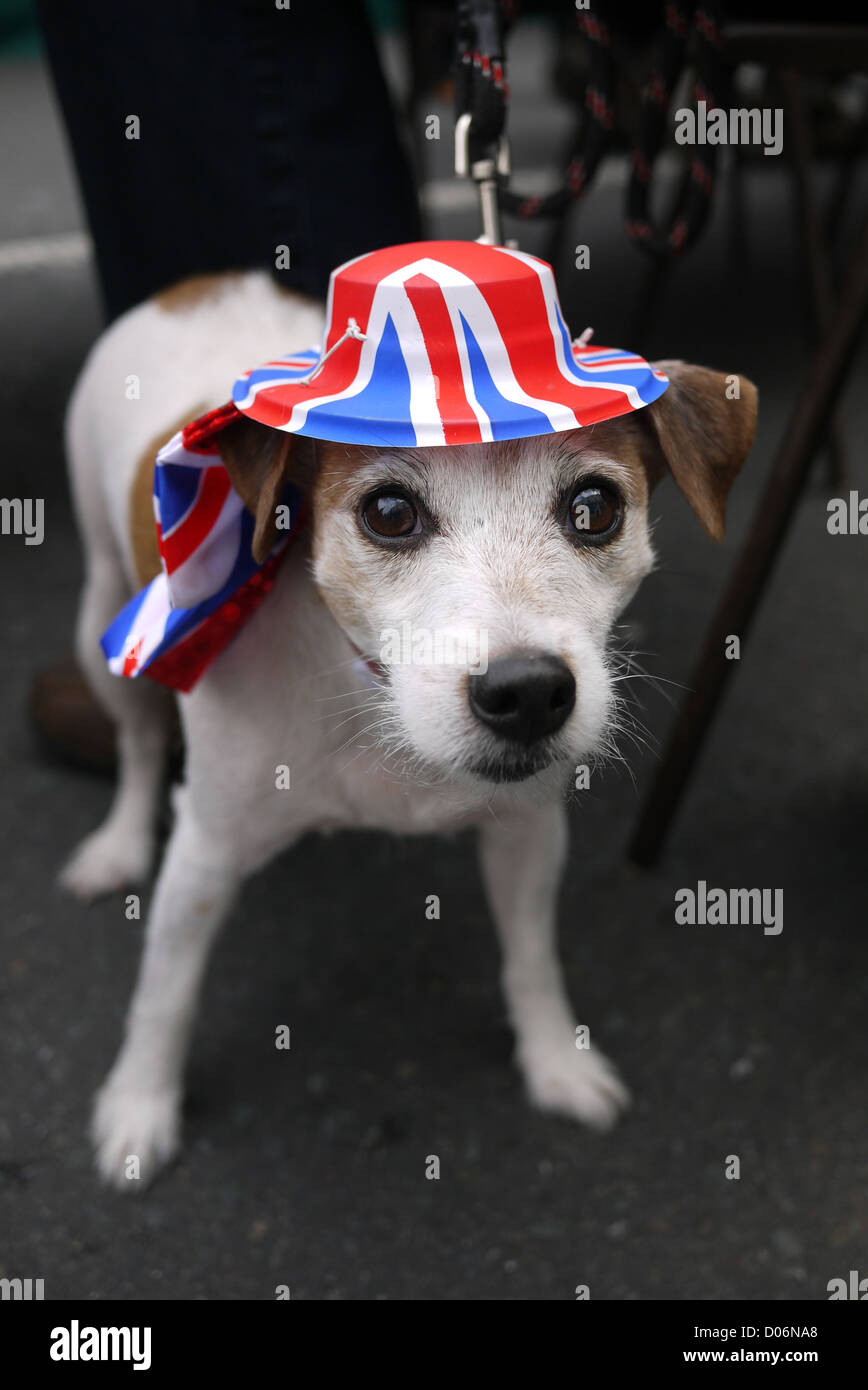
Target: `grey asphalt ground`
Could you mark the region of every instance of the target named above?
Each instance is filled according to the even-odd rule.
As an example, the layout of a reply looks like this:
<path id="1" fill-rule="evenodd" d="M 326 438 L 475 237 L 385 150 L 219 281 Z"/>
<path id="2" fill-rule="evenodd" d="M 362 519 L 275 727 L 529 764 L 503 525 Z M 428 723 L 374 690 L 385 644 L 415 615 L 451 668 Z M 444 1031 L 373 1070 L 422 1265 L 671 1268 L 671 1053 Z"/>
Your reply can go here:
<path id="1" fill-rule="evenodd" d="M 46 496 L 46 538 L 41 548 L 0 538 L 3 680 L 0 689 L 0 927 L 3 935 L 0 1146 L 0 1275 L 44 1279 L 47 1299 L 271 1299 L 279 1283 L 306 1299 L 570 1299 L 586 1283 L 593 1299 L 825 1299 L 829 1279 L 868 1269 L 868 968 L 866 538 L 828 536 L 824 475 L 818 466 L 664 858 L 651 873 L 629 867 L 623 850 L 674 710 L 663 693 L 639 684 L 635 696 L 649 746 L 629 750 L 630 771 L 614 768 L 572 810 L 573 849 L 561 903 L 562 954 L 578 1014 L 621 1067 L 636 1100 L 622 1125 L 605 1137 L 529 1111 L 521 1095 L 498 989 L 498 962 L 469 839 L 397 841 L 371 834 L 307 841 L 252 882 L 214 954 L 195 1036 L 183 1156 L 149 1193 L 131 1200 L 98 1188 L 85 1135 L 91 1095 L 114 1056 L 141 948 L 142 924 L 126 921 L 120 897 L 85 908 L 61 895 L 54 878 L 66 855 L 107 809 L 109 784 L 44 760 L 27 729 L 26 696 L 34 671 L 69 649 L 81 565 L 63 477 L 61 427 L 64 400 L 100 321 L 92 270 L 67 240 L 50 249 L 32 239 L 79 233 L 82 224 L 56 116 L 38 63 L 0 69 L 0 356 L 2 496 Z M 808 359 L 804 301 L 788 177 L 782 161 L 759 158 L 747 172 L 747 255 L 731 252 L 727 189 L 701 247 L 673 273 L 647 343 L 630 338 L 645 265 L 621 232 L 618 170 L 592 195 L 566 242 L 591 246 L 590 271 L 559 265 L 562 297 L 574 332 L 593 323 L 598 340 L 748 373 L 761 389 L 758 442 L 734 495 L 727 543 L 715 549 L 669 483 L 654 496 L 659 565 L 629 612 L 630 637 L 655 675 L 684 684 L 716 596 L 737 552 Z M 784 889 L 784 932 L 766 937 L 757 926 L 676 926 L 673 894 L 703 878 L 711 885 Z M 516 166 L 557 163 L 557 109 L 533 99 L 533 73 L 516 64 Z M 868 424 L 864 347 L 843 402 L 850 485 L 865 495 Z M 475 235 L 475 222 L 440 188 L 431 221 L 434 235 Z M 30 246 L 17 268 L 2 256 L 12 239 Z M 276 1024 L 292 1027 L 291 1052 L 274 1050 Z M 425 920 L 427 894 L 441 895 L 441 921 Z M 440 1181 L 425 1179 L 426 1155 L 440 1156 Z M 433 174 L 446 172 L 448 151 L 431 151 Z M 740 1179 L 724 1177 L 729 1155 L 740 1158 Z M 864 169 L 852 207 L 865 213 Z"/>

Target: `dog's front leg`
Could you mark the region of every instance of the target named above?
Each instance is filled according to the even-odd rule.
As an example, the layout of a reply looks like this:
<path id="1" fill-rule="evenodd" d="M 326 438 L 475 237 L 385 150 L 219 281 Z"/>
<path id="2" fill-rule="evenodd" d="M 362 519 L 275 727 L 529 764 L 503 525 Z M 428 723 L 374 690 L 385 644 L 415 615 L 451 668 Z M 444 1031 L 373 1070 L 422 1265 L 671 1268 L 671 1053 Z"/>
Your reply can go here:
<path id="1" fill-rule="evenodd" d="M 486 822 L 480 830 L 480 854 L 482 871 L 503 954 L 503 985 L 508 1010 L 516 1035 L 518 1060 L 532 1103 L 543 1109 L 564 1113 L 602 1129 L 611 1125 L 630 1098 L 612 1065 L 597 1049 L 577 1046 L 576 1027 L 563 982 L 556 941 L 557 894 L 567 849 L 566 812 L 557 802 Z"/>
<path id="2" fill-rule="evenodd" d="M 97 1096 L 92 1127 L 98 1167 L 105 1181 L 132 1192 L 146 1184 L 178 1148 L 182 1077 L 199 988 L 211 945 L 234 900 L 242 876 L 228 863 L 228 856 L 198 828 L 183 794 L 179 800 L 179 813 L 157 883 L 147 927 L 144 953 L 138 980 L 127 1018 L 125 1040 L 114 1066 Z"/>

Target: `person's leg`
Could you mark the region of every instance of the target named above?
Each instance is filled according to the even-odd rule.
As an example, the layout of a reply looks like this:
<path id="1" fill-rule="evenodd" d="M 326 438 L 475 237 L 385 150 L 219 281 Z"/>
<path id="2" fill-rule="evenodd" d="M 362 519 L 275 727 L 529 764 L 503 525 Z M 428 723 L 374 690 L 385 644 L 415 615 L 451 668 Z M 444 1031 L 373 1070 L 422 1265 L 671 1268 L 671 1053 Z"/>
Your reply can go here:
<path id="1" fill-rule="evenodd" d="M 394 117 L 362 0 L 296 0 L 285 10 L 270 0 L 150 0 L 145 8 L 90 0 L 39 0 L 43 31 L 90 224 L 105 306 L 110 319 L 186 275 L 237 267 L 266 266 L 286 285 L 322 298 L 332 268 L 357 254 L 419 237 L 418 209 L 407 160 L 395 128 Z M 68 663 L 40 674 L 32 699 L 32 715 L 45 744 L 56 755 L 81 757 L 92 749 L 101 768 L 109 769 L 112 729 Z M 289 269 L 276 267 L 278 247 L 288 247 Z"/>
<path id="2" fill-rule="evenodd" d="M 269 0 L 151 0 L 145 9 L 96 1 L 39 0 L 43 31 L 87 209 L 108 314 L 111 318 L 174 281 L 193 273 L 259 265 L 274 267 L 278 247 L 288 247 L 290 266 L 277 272 L 289 286 L 322 297 L 332 268 L 357 254 L 419 236 L 418 211 L 409 170 L 361 0 L 298 0 L 286 9 Z"/>

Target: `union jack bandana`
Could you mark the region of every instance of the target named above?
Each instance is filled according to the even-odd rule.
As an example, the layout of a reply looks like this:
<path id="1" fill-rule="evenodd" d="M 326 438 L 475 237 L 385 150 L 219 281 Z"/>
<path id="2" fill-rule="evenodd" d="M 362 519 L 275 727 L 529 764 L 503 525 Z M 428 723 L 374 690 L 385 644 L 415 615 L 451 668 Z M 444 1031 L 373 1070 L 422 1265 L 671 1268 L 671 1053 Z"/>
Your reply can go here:
<path id="1" fill-rule="evenodd" d="M 233 487 L 219 453 L 219 434 L 242 414 L 277 429 L 326 440 L 369 446 L 440 446 L 524 438 L 583 427 L 643 408 L 667 390 L 668 378 L 635 353 L 587 345 L 588 331 L 573 343 L 563 320 L 551 266 L 517 250 L 463 242 L 427 242 L 389 248 L 351 260 L 331 273 L 322 348 L 311 347 L 246 372 L 235 383 L 231 402 L 188 424 L 156 455 L 153 505 L 163 572 L 125 606 L 101 639 L 110 670 L 125 677 L 148 676 L 181 691 L 190 689 L 272 588 L 276 569 L 305 519 L 299 493 L 286 488 L 292 526 L 260 567 L 251 553 L 254 520 Z"/>
<path id="2" fill-rule="evenodd" d="M 144 674 L 176 690 L 189 691 L 272 589 L 276 570 L 290 542 L 304 524 L 305 514 L 299 492 L 288 484 L 282 498 L 292 523 L 262 566 L 252 556 L 254 519 L 233 487 L 219 453 L 219 434 L 240 416 L 231 403 L 190 422 L 158 452 L 155 463 L 153 503 L 162 571 L 120 611 L 100 641 L 110 669 L 117 675 L 134 678 Z"/>

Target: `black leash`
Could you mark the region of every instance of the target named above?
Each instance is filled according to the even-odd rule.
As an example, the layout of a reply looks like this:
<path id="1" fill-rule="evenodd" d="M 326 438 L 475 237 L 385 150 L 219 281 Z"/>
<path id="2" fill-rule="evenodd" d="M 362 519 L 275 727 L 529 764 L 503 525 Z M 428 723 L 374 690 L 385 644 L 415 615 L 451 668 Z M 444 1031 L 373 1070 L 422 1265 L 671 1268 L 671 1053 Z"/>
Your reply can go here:
<path id="1" fill-rule="evenodd" d="M 661 260 L 682 254 L 698 237 L 707 219 L 712 201 L 718 146 L 706 144 L 695 145 L 676 202 L 675 209 L 666 225 L 655 225 L 649 212 L 654 162 L 666 141 L 667 123 L 674 90 L 685 64 L 693 7 L 678 0 L 669 0 L 665 7 L 665 29 L 659 59 L 643 94 L 639 139 L 632 149 L 626 228 L 633 242 Z M 708 108 L 724 105 L 728 85 L 722 53 L 721 6 L 714 0 L 703 0 L 692 15 L 695 56 L 694 100 L 706 102 Z"/>
<path id="2" fill-rule="evenodd" d="M 504 14 L 500 0 L 459 0 L 457 20 L 457 65 L 455 77 L 455 108 L 457 120 L 464 116 L 472 118 L 468 152 L 470 161 L 474 162 L 486 157 L 490 148 L 500 140 L 505 131 L 507 90 L 504 75 Z"/>
<path id="3" fill-rule="evenodd" d="M 516 14 L 517 5 L 496 0 L 459 0 L 456 87 L 456 174 L 474 177 L 480 190 L 485 240 L 500 244 L 499 208 L 524 220 L 561 216 L 572 202 L 585 194 L 614 139 L 617 68 L 611 26 L 618 9 L 614 0 L 595 0 L 594 11 L 576 11 L 577 23 L 589 47 L 590 67 L 584 98 L 584 117 L 561 189 L 543 197 L 526 197 L 505 187 L 510 169 L 505 135 L 508 92 L 505 76 L 504 31 Z M 679 0 L 667 0 L 659 57 L 643 94 L 639 136 L 631 151 L 631 172 L 627 195 L 626 228 L 631 240 L 649 254 L 664 260 L 681 254 L 697 239 L 708 217 L 713 191 L 718 147 L 706 144 L 694 146 L 670 219 L 663 225 L 654 224 L 650 211 L 654 162 L 666 143 L 668 117 L 673 94 L 687 58 L 688 43 L 692 32 L 695 55 L 694 100 L 707 102 L 707 108 L 724 105 L 727 85 L 721 38 L 721 5 L 714 0 L 695 5 Z"/>
<path id="4" fill-rule="evenodd" d="M 564 187 L 544 197 L 524 197 L 506 188 L 500 190 L 501 207 L 506 211 L 523 219 L 548 218 L 561 215 L 572 201 L 582 196 L 590 185 L 601 161 L 612 143 L 615 120 L 616 69 L 613 56 L 611 32 L 605 18 L 607 5 L 596 0 L 594 12 L 577 11 L 578 26 L 589 46 L 589 75 L 584 98 L 585 112 L 576 144 L 567 167 Z"/>
<path id="5" fill-rule="evenodd" d="M 504 74 L 503 40 L 505 11 L 499 0 L 458 0 L 457 57 L 455 80 L 455 174 L 460 177 L 473 177 L 479 190 L 483 229 L 482 241 L 497 245 L 501 243 L 499 194 L 504 180 L 509 177 L 509 160 L 505 134 L 508 94 Z"/>

